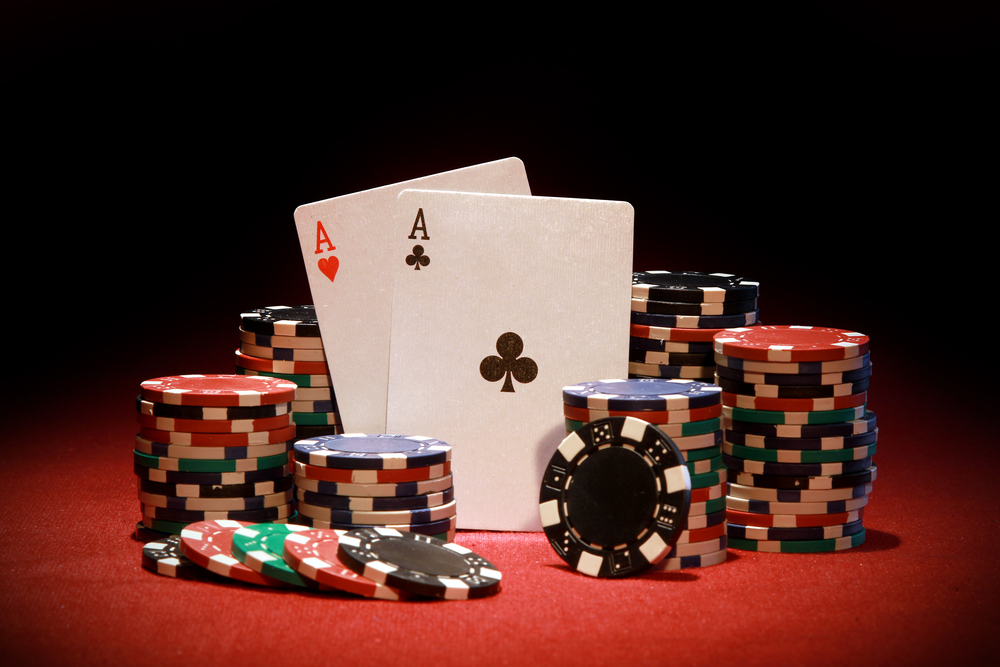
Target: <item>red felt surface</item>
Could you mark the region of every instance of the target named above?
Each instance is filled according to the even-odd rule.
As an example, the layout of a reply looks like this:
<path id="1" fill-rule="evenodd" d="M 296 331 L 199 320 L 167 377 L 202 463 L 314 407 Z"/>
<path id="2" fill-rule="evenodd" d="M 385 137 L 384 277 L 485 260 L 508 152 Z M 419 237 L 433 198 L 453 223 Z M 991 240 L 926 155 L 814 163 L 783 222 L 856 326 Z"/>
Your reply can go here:
<path id="1" fill-rule="evenodd" d="M 145 361 L 137 369 L 116 368 L 46 419 L 46 406 L 21 400 L 18 420 L 7 425 L 0 462 L 2 587 L 0 625 L 9 665 L 159 664 L 168 659 L 194 665 L 246 665 L 343 663 L 476 664 L 679 664 L 843 664 L 888 664 L 979 663 L 993 653 L 989 642 L 1000 618 L 1000 542 L 994 478 L 1000 459 L 985 400 L 943 401 L 913 385 L 914 375 L 874 339 L 873 352 L 880 352 L 870 406 L 880 417 L 879 476 L 864 518 L 869 537 L 863 546 L 843 553 L 810 555 L 761 554 L 731 550 L 728 562 L 711 568 L 647 574 L 623 580 L 597 580 L 570 571 L 539 533 L 460 532 L 456 540 L 494 562 L 504 574 L 501 594 L 475 601 L 393 603 L 287 590 L 268 590 L 234 582 L 172 580 L 140 567 L 141 544 L 129 536 L 139 516 L 130 451 L 135 427 L 132 401 Z"/>

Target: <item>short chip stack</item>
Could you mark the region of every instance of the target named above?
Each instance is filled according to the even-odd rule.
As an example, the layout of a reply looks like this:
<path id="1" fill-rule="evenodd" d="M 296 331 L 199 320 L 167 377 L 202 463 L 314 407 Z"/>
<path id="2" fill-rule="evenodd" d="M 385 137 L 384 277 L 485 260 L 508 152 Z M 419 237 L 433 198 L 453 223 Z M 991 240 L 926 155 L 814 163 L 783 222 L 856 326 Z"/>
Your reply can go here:
<path id="1" fill-rule="evenodd" d="M 296 384 L 275 378 L 234 375 L 187 375 L 156 378 L 142 382 L 140 395 L 136 398 L 139 433 L 135 439 L 134 464 L 142 515 L 136 534 L 177 534 L 189 523 L 210 519 L 234 519 L 258 522 L 286 521 L 293 516 L 294 489 L 288 454 L 295 439 L 295 427 L 291 420 L 291 401 L 295 398 Z"/>
<path id="2" fill-rule="evenodd" d="M 342 433 L 343 428 L 330 375 L 314 305 L 290 306 L 274 306 L 252 310 L 241 314 L 240 348 L 236 353 L 237 373 L 274 377 L 294 382 L 299 388 L 292 405 L 292 421 L 297 427 L 297 438 L 305 438 Z"/>
<path id="3" fill-rule="evenodd" d="M 730 483 L 726 503 L 731 547 L 744 550 L 795 553 L 834 551 L 852 548 L 865 542 L 863 515 L 877 470 L 872 464 L 878 433 L 875 414 L 867 410 L 868 388 L 872 369 L 867 335 L 838 329 L 801 326 L 762 326 L 724 331 L 715 336 L 714 347 L 725 422 L 724 458 Z"/>
<path id="4" fill-rule="evenodd" d="M 759 284 L 731 274 L 691 272 L 648 271 L 634 273 L 632 287 L 630 341 L 628 372 L 630 377 L 685 378 L 711 382 L 715 369 L 712 345 L 713 336 L 723 328 L 753 325 L 758 321 L 757 299 L 759 291 Z"/>
<path id="5" fill-rule="evenodd" d="M 562 388 L 567 434 L 578 431 L 593 422 L 610 417 L 631 417 L 654 425 L 679 451 L 690 476 L 691 498 L 686 522 L 670 552 L 655 566 L 667 570 L 714 565 L 726 561 L 727 539 L 725 501 L 727 482 L 722 457 L 721 388 L 711 383 L 680 379 L 631 378 L 587 382 Z"/>
<path id="6" fill-rule="evenodd" d="M 342 434 L 298 440 L 293 447 L 297 504 L 300 523 L 316 528 L 348 530 L 366 527 L 384 527 L 452 540 L 456 531 L 457 512 L 451 473 L 451 446 L 442 441 L 426 437 L 385 434 Z"/>

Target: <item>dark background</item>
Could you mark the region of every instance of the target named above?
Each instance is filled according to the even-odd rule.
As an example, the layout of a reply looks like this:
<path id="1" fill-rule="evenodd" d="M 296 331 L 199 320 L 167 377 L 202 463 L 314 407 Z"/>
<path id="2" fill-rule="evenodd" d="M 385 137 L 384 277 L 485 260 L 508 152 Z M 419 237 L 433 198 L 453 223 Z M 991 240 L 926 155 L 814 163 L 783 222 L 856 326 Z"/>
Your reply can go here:
<path id="1" fill-rule="evenodd" d="M 523 159 L 534 195 L 626 200 L 636 208 L 634 268 L 734 272 L 760 282 L 762 322 L 831 326 L 867 332 L 882 360 L 939 359 L 961 334 L 987 324 L 997 306 L 989 267 L 996 244 L 983 242 L 996 220 L 996 9 L 972 3 L 750 3 L 676 11 L 560 14 L 508 6 L 463 9 L 459 16 L 428 10 L 329 10 L 322 15 L 284 3 L 17 2 L 0 26 L 8 172 L 6 183 L 9 330 L 19 331 L 12 367 L 37 385 L 52 383 L 51 371 L 89 376 L 127 373 L 133 384 L 151 376 L 192 372 L 231 372 L 239 311 L 254 307 L 312 302 L 291 215 L 301 204 L 512 155 Z M 567 275 L 565 298 L 588 302 Z"/>

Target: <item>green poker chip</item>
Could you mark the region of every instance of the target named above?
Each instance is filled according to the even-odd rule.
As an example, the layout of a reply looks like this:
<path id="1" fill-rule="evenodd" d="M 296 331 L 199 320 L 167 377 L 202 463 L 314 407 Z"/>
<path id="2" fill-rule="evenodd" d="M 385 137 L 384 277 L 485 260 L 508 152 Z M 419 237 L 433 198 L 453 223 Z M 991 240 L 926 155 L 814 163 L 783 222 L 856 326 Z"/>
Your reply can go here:
<path id="1" fill-rule="evenodd" d="M 721 456 L 722 452 L 721 446 L 715 446 L 706 448 L 683 451 L 681 452 L 686 462 L 700 461 Z M 689 467 L 689 472 L 694 472 L 690 469 Z"/>
<path id="2" fill-rule="evenodd" d="M 284 539 L 291 533 L 312 530 L 307 525 L 263 523 L 242 527 L 233 533 L 231 552 L 234 557 L 249 568 L 269 577 L 300 587 L 315 587 L 316 583 L 301 576 L 284 561 Z"/>
<path id="3" fill-rule="evenodd" d="M 855 448 L 832 450 L 778 450 L 762 449 L 731 444 L 727 442 L 723 445 L 723 450 L 726 454 L 749 460 L 776 463 L 823 463 L 842 462 L 860 460 L 873 456 L 877 449 L 877 442 L 867 446 Z"/>
<path id="4" fill-rule="evenodd" d="M 284 453 L 264 457 L 241 459 L 180 459 L 154 456 L 133 450 L 134 458 L 134 463 L 147 468 L 184 472 L 242 472 L 275 468 L 288 464 L 288 455 Z"/>
<path id="5" fill-rule="evenodd" d="M 741 408 L 723 405 L 723 415 L 729 420 L 768 424 L 795 424 L 799 425 L 818 424 L 827 424 L 850 421 L 860 419 L 865 413 L 865 404 L 859 407 L 825 411 L 799 412 L 770 411 Z"/>
<path id="6" fill-rule="evenodd" d="M 732 549 L 763 552 L 780 553 L 814 553 L 838 551 L 849 549 L 864 544 L 866 532 L 863 528 L 858 534 L 838 538 L 815 540 L 785 540 L 781 541 L 773 540 L 756 540 L 728 537 L 728 547 Z"/>

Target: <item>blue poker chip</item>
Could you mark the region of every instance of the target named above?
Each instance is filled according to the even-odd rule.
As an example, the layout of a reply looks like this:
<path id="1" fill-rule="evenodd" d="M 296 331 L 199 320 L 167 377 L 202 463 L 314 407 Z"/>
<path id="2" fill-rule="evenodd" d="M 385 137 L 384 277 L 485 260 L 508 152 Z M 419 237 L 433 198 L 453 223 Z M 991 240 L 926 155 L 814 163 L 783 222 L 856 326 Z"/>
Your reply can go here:
<path id="1" fill-rule="evenodd" d="M 729 328 L 753 325 L 758 322 L 759 314 L 759 309 L 746 313 L 731 315 L 706 315 L 702 316 L 690 315 L 674 315 L 646 313 L 630 311 L 631 323 L 636 324 L 659 327 L 682 328 Z"/>
<path id="2" fill-rule="evenodd" d="M 858 370 L 870 365 L 870 353 L 855 357 L 832 361 L 792 362 L 767 362 L 752 360 L 748 360 L 716 353 L 715 358 L 717 366 L 743 371 L 747 373 L 779 374 L 799 376 L 836 373 Z M 796 384 L 804 384 L 797 377 Z"/>
<path id="3" fill-rule="evenodd" d="M 682 410 L 719 405 L 721 398 L 721 388 L 709 383 L 683 379 L 612 379 L 587 382 L 562 388 L 565 405 L 598 410 L 648 411 Z"/>
<path id="4" fill-rule="evenodd" d="M 319 467 L 365 470 L 379 470 L 417 468 L 441 464 L 451 460 L 451 446 L 445 442 L 428 437 L 386 434 L 351 434 L 330 435 L 296 441 L 293 448 L 294 459 L 302 463 Z"/>

